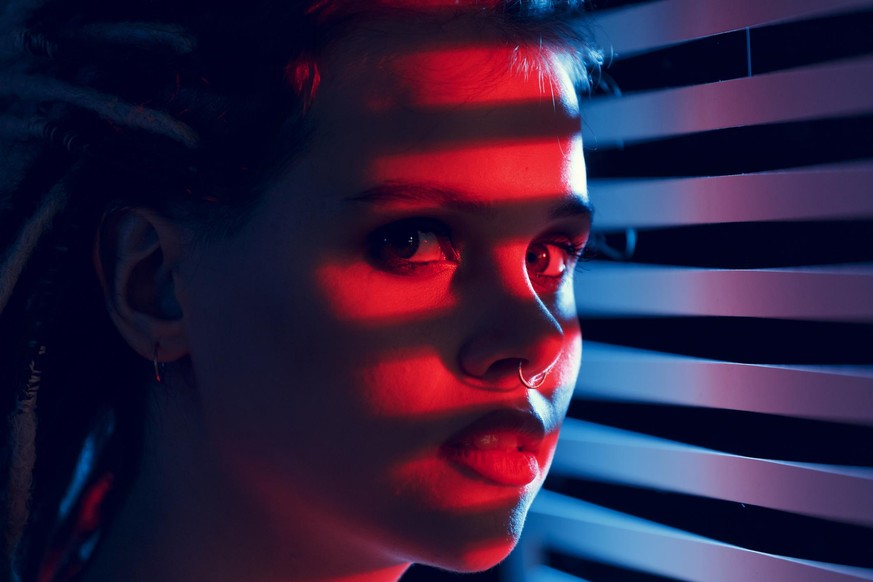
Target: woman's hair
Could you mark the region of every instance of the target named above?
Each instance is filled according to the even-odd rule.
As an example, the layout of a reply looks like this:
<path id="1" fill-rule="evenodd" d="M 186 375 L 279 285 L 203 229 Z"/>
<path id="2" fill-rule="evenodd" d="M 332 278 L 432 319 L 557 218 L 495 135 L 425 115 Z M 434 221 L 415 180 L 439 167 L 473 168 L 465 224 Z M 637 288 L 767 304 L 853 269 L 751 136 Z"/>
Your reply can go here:
<path id="1" fill-rule="evenodd" d="M 545 48 L 575 64 L 581 86 L 599 57 L 578 27 L 583 1 L 512 0 L 451 2 L 306 0 L 254 0 L 236 5 L 212 0 L 9 0 L 0 18 L 0 302 L 0 429 L 4 436 L 0 460 L 0 523 L 6 525 L 0 551 L 0 577 L 17 568 L 30 573 L 42 553 L 87 433 L 110 410 L 115 418 L 122 460 L 130 476 L 135 468 L 144 414 L 146 365 L 124 342 L 109 321 L 93 266 L 94 239 L 107 212 L 127 207 L 144 207 L 192 225 L 205 238 L 229 232 L 244 222 L 262 192 L 305 147 L 313 125 L 306 112 L 317 95 L 320 57 L 333 41 L 364 20 L 408 13 L 412 18 L 450 19 L 462 15 L 494 21 L 509 43 Z"/>

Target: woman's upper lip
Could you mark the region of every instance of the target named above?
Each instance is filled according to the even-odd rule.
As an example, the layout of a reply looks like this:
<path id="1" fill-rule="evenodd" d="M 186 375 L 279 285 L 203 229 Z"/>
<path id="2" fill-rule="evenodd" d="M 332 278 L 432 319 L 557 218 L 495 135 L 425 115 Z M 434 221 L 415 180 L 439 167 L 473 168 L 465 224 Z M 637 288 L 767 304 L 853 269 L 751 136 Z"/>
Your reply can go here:
<path id="1" fill-rule="evenodd" d="M 546 434 L 546 426 L 543 420 L 532 410 L 521 410 L 513 408 L 501 408 L 483 414 L 462 428 L 446 441 L 445 446 L 450 447 L 462 447 L 511 450 L 537 452 Z"/>

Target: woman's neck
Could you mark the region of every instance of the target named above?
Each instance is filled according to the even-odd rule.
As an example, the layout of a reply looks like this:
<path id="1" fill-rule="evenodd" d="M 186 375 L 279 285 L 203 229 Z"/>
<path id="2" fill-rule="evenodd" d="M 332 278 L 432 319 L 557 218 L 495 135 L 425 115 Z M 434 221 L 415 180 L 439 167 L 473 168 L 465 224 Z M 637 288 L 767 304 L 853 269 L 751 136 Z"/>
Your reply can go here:
<path id="1" fill-rule="evenodd" d="M 280 519 L 250 499 L 252 492 L 241 491 L 215 460 L 195 412 L 177 396 L 171 396 L 148 416 L 153 420 L 147 432 L 140 472 L 118 514 L 112 522 L 86 571 L 85 582 L 156 580 L 186 582 L 192 580 L 266 582 L 309 581 L 330 582 L 396 582 L 409 565 L 380 555 L 345 532 L 333 527 L 318 515 L 306 511 L 307 501 L 301 499 L 299 517 Z"/>

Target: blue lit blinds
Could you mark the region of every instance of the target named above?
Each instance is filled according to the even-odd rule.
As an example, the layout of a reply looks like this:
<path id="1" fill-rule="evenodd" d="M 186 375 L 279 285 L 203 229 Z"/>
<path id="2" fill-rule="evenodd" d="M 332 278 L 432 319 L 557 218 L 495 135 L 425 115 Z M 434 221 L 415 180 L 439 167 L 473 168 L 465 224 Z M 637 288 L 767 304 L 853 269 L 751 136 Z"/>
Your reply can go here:
<path id="1" fill-rule="evenodd" d="M 615 581 L 873 580 L 873 0 L 715 0 L 601 1 L 594 21 L 599 39 L 615 50 L 601 88 L 584 108 L 587 157 L 600 253 L 578 276 L 577 298 L 585 341 L 582 371 L 547 488 L 535 503 L 509 575 L 528 582 L 572 580 Z"/>

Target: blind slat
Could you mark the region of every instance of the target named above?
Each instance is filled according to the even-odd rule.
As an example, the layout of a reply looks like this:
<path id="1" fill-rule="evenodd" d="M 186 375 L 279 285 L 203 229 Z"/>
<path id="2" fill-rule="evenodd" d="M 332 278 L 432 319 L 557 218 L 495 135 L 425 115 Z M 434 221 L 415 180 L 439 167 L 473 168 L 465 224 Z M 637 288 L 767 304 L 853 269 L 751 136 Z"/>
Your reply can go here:
<path id="1" fill-rule="evenodd" d="M 662 0 L 600 13 L 597 19 L 598 27 L 602 32 L 601 42 L 606 46 L 610 46 L 621 56 L 658 48 L 697 38 L 745 28 L 818 16 L 825 16 L 873 6 L 871 0 L 770 0 L 766 2 L 751 0 L 734 1 L 728 0 Z"/>
<path id="2" fill-rule="evenodd" d="M 710 177 L 671 179 L 640 179 L 592 180 L 589 184 L 591 199 L 597 211 L 596 226 L 602 230 L 632 227 L 639 228 L 750 221 L 841 219 L 858 219 L 873 216 L 873 164 L 866 163 L 789 171 Z"/>
<path id="3" fill-rule="evenodd" d="M 526 582 L 541 565 L 592 578 L 623 579 L 620 571 L 596 569 L 600 564 L 684 580 L 704 581 L 765 580 L 873 580 L 866 537 L 873 529 L 873 469 L 865 442 L 873 425 L 873 372 L 868 347 L 873 320 L 873 266 L 868 235 L 873 218 L 873 168 L 867 131 L 873 117 L 873 46 L 865 28 L 873 14 L 873 0 L 651 0 L 599 11 L 594 24 L 603 45 L 616 51 L 604 82 L 626 92 L 595 96 L 582 105 L 583 131 L 589 153 L 589 189 L 596 212 L 594 245 L 606 259 L 583 265 L 574 283 L 578 311 L 587 335 L 581 371 L 548 483 L 542 496 L 535 502 L 521 546 Z"/>
<path id="4" fill-rule="evenodd" d="M 526 579 L 531 582 L 585 582 L 584 580 L 578 577 L 570 575 L 559 570 L 545 566 L 538 566 L 526 574 Z"/>
<path id="5" fill-rule="evenodd" d="M 873 425 L 873 368 L 800 367 L 741 364 L 681 356 L 587 341 L 584 350 L 584 366 L 574 393 L 575 397 L 582 398 L 716 408 L 789 416 L 834 422 Z"/>
<path id="6" fill-rule="evenodd" d="M 708 582 L 733 582 L 749 580 L 790 580 L 794 582 L 848 582 L 873 579 L 873 572 L 861 569 L 782 557 L 741 548 L 687 533 L 643 519 L 630 516 L 550 492 L 542 492 L 533 505 L 526 526 L 543 545 L 589 558 L 657 574 L 690 580 L 704 580 Z"/>
<path id="7" fill-rule="evenodd" d="M 563 429 L 562 440 L 553 462 L 553 470 L 561 474 L 666 490 L 749 504 L 865 526 L 873 526 L 873 504 L 868 501 L 873 478 L 873 470 L 826 465 L 801 464 L 740 456 L 568 418 Z"/>
<path id="8" fill-rule="evenodd" d="M 575 293 L 578 312 L 591 316 L 617 315 L 686 316 L 723 316 L 866 322 L 873 321 L 873 266 L 861 265 L 754 270 L 716 270 L 635 264 L 631 265 L 592 261 L 577 280 Z"/>
<path id="9" fill-rule="evenodd" d="M 733 127 L 860 114 L 873 112 L 873 57 L 864 57 L 798 69 L 696 86 L 630 95 L 620 98 L 605 98 L 588 101 L 583 107 L 584 130 L 583 137 L 590 146 L 605 147 L 614 143 L 646 140 Z"/>

